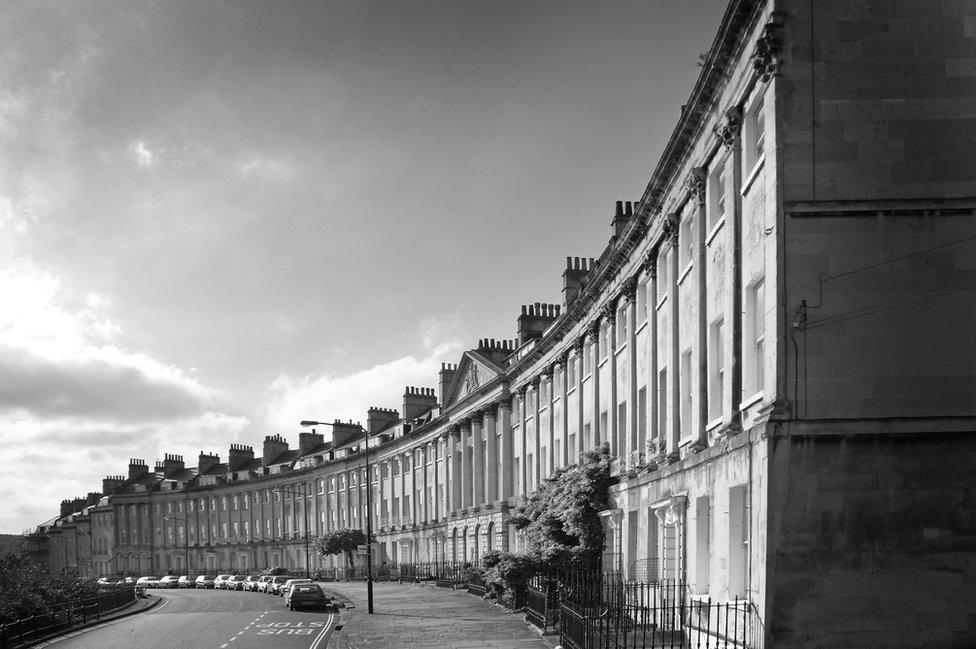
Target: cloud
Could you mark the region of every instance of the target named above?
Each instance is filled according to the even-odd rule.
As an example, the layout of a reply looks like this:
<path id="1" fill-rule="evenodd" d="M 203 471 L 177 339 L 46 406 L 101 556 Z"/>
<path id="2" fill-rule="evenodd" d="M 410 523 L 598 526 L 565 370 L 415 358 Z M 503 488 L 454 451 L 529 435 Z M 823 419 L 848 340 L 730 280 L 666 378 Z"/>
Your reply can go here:
<path id="1" fill-rule="evenodd" d="M 257 155 L 250 155 L 238 159 L 234 164 L 237 171 L 243 177 L 255 177 L 278 182 L 284 182 L 293 179 L 296 170 L 294 164 L 285 158 L 274 158 Z"/>
<path id="2" fill-rule="evenodd" d="M 446 332 L 449 324 L 426 319 L 422 326 L 422 338 L 428 353 L 422 357 L 409 355 L 347 375 L 335 376 L 324 374 L 299 377 L 280 375 L 269 386 L 266 392 L 263 410 L 270 429 L 279 432 L 295 429 L 301 420 L 308 419 L 364 421 L 367 409 L 372 406 L 401 408 L 400 400 L 405 386 L 436 387 L 441 363 L 455 360 L 465 349 L 458 337 L 444 337 L 439 344 L 429 344 L 428 336 L 431 330 Z"/>
<path id="3" fill-rule="evenodd" d="M 0 484 L 0 494 L 16 494 L 16 508 L 0 509 L 0 531 L 19 532 L 24 520 L 36 524 L 56 516 L 59 501 L 101 490 L 101 478 L 107 475 L 125 474 L 129 457 L 145 458 L 151 464 L 168 453 L 182 455 L 188 466 L 194 466 L 200 450 L 214 451 L 223 454 L 232 441 L 238 440 L 248 423 L 247 419 L 209 411 L 199 416 L 158 425 L 150 422 L 122 424 L 68 418 L 43 420 L 8 413 L 0 415 L 0 444 L 4 450 L 5 468 Z M 221 440 L 218 446 L 214 447 L 214 440 Z"/>
<path id="4" fill-rule="evenodd" d="M 179 369 L 161 362 L 144 353 L 125 350 L 114 343 L 122 328 L 106 314 L 112 301 L 91 291 L 83 297 L 84 306 L 73 310 L 64 304 L 70 299 L 57 278 L 25 263 L 0 271 L 0 412 L 25 411 L 42 418 L 70 416 L 125 421 L 144 419 L 161 420 L 198 415 L 211 409 L 216 393 Z"/>
<path id="5" fill-rule="evenodd" d="M 18 490 L 19 511 L 0 511 L 0 531 L 18 531 L 27 511 L 30 521 L 39 522 L 56 514 L 56 504 L 62 499 L 98 490 L 103 475 L 125 472 L 128 457 L 157 458 L 168 452 L 183 454 L 191 465 L 200 449 L 219 450 L 240 438 L 250 420 L 222 412 L 217 405 L 223 394 L 202 384 L 194 375 L 143 353 L 121 347 L 122 329 L 112 316 L 114 306 L 112 297 L 89 291 L 73 296 L 56 277 L 23 260 L 0 270 L 0 448 L 4 449 L 5 469 L 0 478 L 0 490 Z"/>
<path id="6" fill-rule="evenodd" d="M 139 141 L 130 146 L 130 155 L 140 168 L 152 168 L 156 162 L 158 155 L 149 149 L 149 148 L 143 141 Z"/>

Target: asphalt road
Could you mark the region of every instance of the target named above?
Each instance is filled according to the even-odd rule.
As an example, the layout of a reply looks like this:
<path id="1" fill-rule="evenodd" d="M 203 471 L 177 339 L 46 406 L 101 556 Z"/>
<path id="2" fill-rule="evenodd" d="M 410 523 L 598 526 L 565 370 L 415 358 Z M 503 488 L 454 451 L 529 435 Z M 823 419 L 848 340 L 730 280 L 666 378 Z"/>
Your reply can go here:
<path id="1" fill-rule="evenodd" d="M 283 598 L 258 593 L 186 589 L 151 590 L 164 600 L 151 610 L 89 629 L 76 636 L 56 640 L 50 644 L 58 649 L 255 649 L 273 646 L 277 649 L 325 649 L 339 616 L 330 611 L 314 610 L 293 612 L 285 609 Z"/>

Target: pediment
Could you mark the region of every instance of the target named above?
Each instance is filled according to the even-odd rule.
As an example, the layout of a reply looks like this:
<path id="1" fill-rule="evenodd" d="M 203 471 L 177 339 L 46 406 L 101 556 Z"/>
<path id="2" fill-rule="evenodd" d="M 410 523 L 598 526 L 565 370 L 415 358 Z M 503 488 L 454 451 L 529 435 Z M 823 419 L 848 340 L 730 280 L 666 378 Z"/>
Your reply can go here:
<path id="1" fill-rule="evenodd" d="M 503 374 L 503 370 L 494 363 L 474 351 L 466 351 L 458 363 L 458 367 L 448 392 L 448 398 L 443 406 L 446 407 L 463 400 L 469 395 L 478 391 L 481 387 L 497 378 Z"/>

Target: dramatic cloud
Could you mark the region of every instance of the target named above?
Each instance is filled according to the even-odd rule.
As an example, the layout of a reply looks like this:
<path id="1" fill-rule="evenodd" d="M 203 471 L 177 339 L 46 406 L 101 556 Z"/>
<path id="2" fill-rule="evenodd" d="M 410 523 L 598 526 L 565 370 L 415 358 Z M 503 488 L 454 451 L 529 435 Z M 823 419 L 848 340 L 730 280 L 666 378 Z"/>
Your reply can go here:
<path id="1" fill-rule="evenodd" d="M 217 450 L 240 437 L 250 420 L 218 411 L 221 395 L 185 372 L 143 353 L 129 351 L 115 344 L 122 330 L 111 317 L 112 300 L 99 294 L 69 295 L 57 278 L 25 262 L 0 270 L 0 443 L 8 466 L 0 480 L 0 494 L 12 494 L 25 484 L 32 484 L 30 491 L 17 493 L 18 508 L 0 512 L 0 529 L 14 530 L 27 513 L 35 523 L 50 517 L 54 504 L 66 497 L 98 490 L 105 473 L 124 473 L 128 457 L 154 459 L 168 452 L 185 454 L 191 464 L 199 450 L 213 448 L 214 440 L 219 440 Z"/>
<path id="2" fill-rule="evenodd" d="M 58 279 L 27 264 L 20 265 L 0 271 L 0 412 L 25 411 L 37 417 L 76 417 L 123 421 L 142 420 L 165 420 L 203 414 L 212 407 L 214 393 L 177 368 L 162 363 L 146 354 L 129 352 L 111 343 L 121 330 L 104 312 L 110 308 L 110 300 L 90 292 L 82 298 L 84 306 L 74 310 L 63 305 L 71 297 L 64 294 Z"/>

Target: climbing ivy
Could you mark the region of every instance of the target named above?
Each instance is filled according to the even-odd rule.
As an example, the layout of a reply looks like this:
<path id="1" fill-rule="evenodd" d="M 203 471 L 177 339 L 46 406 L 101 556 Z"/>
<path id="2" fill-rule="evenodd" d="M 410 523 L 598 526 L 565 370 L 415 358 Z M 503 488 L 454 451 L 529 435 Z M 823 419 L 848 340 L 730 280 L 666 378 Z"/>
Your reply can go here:
<path id="1" fill-rule="evenodd" d="M 607 446 L 584 454 L 579 463 L 557 470 L 517 507 L 510 521 L 520 531 L 526 543 L 526 553 L 538 557 L 544 565 L 564 564 L 568 562 L 576 567 L 591 567 L 597 563 L 604 549 L 604 532 L 599 513 L 609 507 L 609 488 L 612 482 L 610 471 L 612 459 Z"/>
<path id="2" fill-rule="evenodd" d="M 517 553 L 494 551 L 484 556 L 485 581 L 490 593 L 503 601 L 511 602 L 513 593 L 523 588 L 534 575 L 574 569 L 592 569 L 598 566 L 604 547 L 604 532 L 599 513 L 609 507 L 609 488 L 612 483 L 610 471 L 612 458 L 606 446 L 585 454 L 577 464 L 557 470 L 517 507 L 509 519 L 525 540 L 525 550 Z"/>

